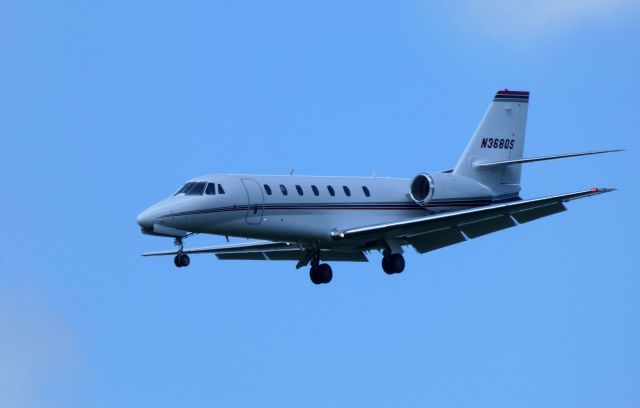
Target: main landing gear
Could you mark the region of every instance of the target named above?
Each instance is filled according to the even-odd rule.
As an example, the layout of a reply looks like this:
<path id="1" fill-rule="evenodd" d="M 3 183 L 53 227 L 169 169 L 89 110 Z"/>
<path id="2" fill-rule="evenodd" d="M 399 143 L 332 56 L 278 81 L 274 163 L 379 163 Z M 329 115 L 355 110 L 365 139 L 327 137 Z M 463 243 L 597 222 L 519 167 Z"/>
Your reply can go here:
<path id="1" fill-rule="evenodd" d="M 382 267 L 385 273 L 390 274 L 400 273 L 404 270 L 405 266 L 405 261 L 401 253 L 394 253 L 392 254 L 388 254 L 383 257 L 382 262 Z"/>
<path id="2" fill-rule="evenodd" d="M 185 267 L 189 265 L 190 263 L 190 259 L 188 255 L 184 253 L 183 252 L 183 242 L 182 238 L 179 237 L 174 240 L 174 245 L 179 246 L 179 250 L 174 258 L 174 263 L 176 267 Z"/>
<path id="3" fill-rule="evenodd" d="M 333 274 L 330 265 L 325 263 L 320 263 L 319 253 L 317 250 L 312 256 L 310 263 L 311 267 L 309 272 L 310 280 L 316 285 L 329 283 L 332 279 Z M 400 253 L 391 253 L 388 249 L 382 260 L 382 267 L 385 273 L 390 275 L 403 272 L 405 268 L 405 261 L 403 255 Z"/>
<path id="4" fill-rule="evenodd" d="M 315 252 L 311 260 L 310 277 L 311 281 L 316 285 L 329 283 L 332 279 L 333 274 L 330 265 L 325 263 L 320 264 L 319 252 Z"/>
<path id="5" fill-rule="evenodd" d="M 324 284 L 329 283 L 332 279 L 332 270 L 329 264 L 324 263 L 317 266 L 312 266 L 310 270 L 310 277 L 311 281 L 315 284 Z"/>

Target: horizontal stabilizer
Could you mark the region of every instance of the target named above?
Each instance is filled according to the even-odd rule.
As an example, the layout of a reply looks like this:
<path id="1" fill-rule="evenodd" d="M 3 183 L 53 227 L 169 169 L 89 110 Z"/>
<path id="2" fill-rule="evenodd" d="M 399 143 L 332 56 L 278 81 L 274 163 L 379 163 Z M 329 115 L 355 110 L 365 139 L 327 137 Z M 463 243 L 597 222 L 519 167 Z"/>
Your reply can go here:
<path id="1" fill-rule="evenodd" d="M 489 167 L 504 166 L 518 164 L 542 161 L 551 160 L 574 157 L 591 155 L 608 153 L 617 152 L 623 151 L 625 149 L 614 149 L 610 150 L 604 150 L 575 153 L 556 155 L 547 156 L 543 156 L 528 158 L 524 158 L 511 160 L 507 160 L 488 162 L 474 162 L 472 167 L 480 167 L 478 168 Z"/>

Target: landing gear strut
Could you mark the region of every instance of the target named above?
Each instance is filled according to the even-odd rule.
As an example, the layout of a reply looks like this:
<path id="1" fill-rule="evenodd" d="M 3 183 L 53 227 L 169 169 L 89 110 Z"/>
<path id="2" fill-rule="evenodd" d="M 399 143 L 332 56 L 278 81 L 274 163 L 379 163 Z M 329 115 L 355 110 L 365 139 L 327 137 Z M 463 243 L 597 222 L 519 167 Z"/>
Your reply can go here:
<path id="1" fill-rule="evenodd" d="M 329 264 L 324 263 L 320 264 L 319 251 L 316 251 L 313 255 L 311 260 L 310 277 L 311 281 L 316 285 L 329 283 L 332 279 L 332 270 Z"/>
<path id="2" fill-rule="evenodd" d="M 382 267 L 385 273 L 390 274 L 400 273 L 404 270 L 405 266 L 405 261 L 401 253 L 395 253 L 389 254 L 384 256 L 382 260 Z"/>
<path id="3" fill-rule="evenodd" d="M 190 263 L 190 259 L 188 255 L 183 252 L 183 241 L 181 237 L 177 237 L 174 242 L 174 245 L 179 246 L 179 250 L 174 258 L 174 263 L 176 267 L 185 267 L 189 265 Z"/>

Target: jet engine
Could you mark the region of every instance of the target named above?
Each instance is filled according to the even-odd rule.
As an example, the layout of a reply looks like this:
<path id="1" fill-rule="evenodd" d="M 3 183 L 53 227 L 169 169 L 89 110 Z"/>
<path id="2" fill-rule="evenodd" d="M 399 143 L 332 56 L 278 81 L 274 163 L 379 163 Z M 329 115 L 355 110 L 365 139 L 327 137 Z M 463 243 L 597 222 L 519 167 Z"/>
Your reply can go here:
<path id="1" fill-rule="evenodd" d="M 428 203 L 431 199 L 433 197 L 435 188 L 433 178 L 427 173 L 422 173 L 424 174 L 419 174 L 412 179 L 410 186 L 410 196 L 416 203 L 420 205 L 424 205 Z"/>
<path id="2" fill-rule="evenodd" d="M 493 195 L 491 190 L 484 185 L 474 180 L 467 177 L 450 173 L 422 173 L 417 175 L 411 180 L 410 187 L 410 196 L 412 200 L 421 206 L 427 206 L 431 201 L 454 200 L 463 200 L 471 198 L 479 199 L 484 198 L 490 199 Z"/>

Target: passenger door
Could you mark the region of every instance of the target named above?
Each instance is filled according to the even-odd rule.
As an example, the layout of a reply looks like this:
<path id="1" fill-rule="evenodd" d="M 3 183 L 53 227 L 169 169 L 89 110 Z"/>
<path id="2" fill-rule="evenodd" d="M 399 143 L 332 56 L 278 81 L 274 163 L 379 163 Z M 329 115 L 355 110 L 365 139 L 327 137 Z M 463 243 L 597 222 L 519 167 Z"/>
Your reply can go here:
<path id="1" fill-rule="evenodd" d="M 243 178 L 242 181 L 247 194 L 248 204 L 248 208 L 246 216 L 246 223 L 256 225 L 261 223 L 264 209 L 264 196 L 261 188 L 259 184 L 256 180 L 249 178 Z"/>

